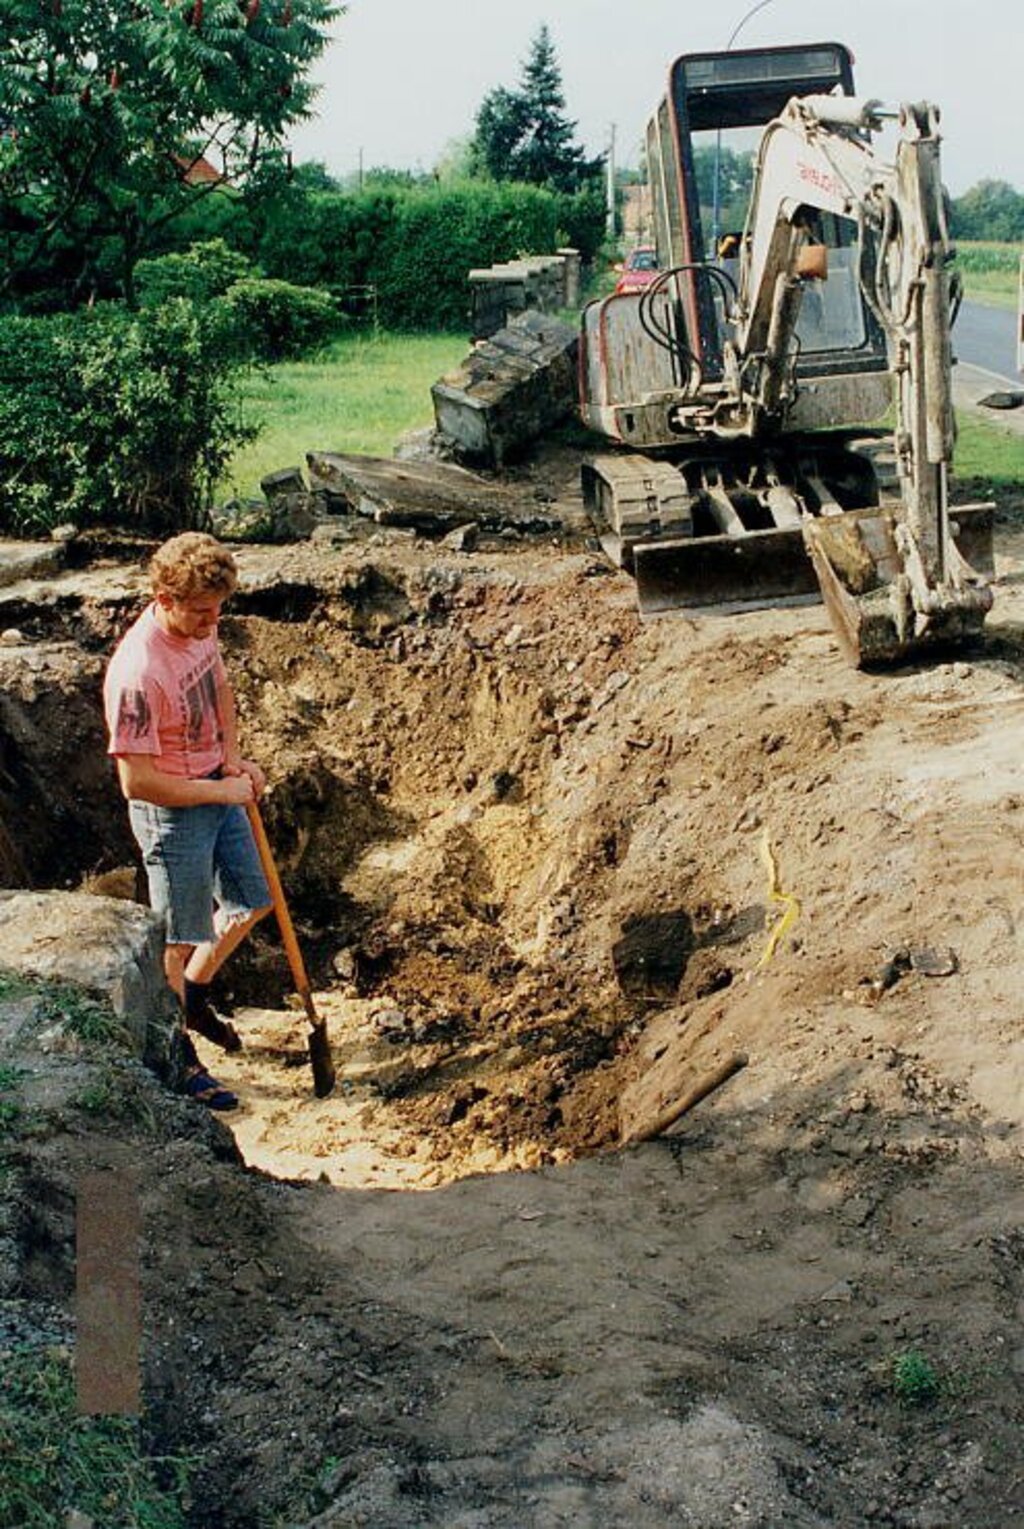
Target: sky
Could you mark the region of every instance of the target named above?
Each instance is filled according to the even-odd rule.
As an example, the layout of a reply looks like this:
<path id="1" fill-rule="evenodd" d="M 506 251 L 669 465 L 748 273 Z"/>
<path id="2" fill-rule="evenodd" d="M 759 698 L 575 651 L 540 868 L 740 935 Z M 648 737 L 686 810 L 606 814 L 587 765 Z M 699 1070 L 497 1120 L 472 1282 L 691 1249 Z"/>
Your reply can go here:
<path id="1" fill-rule="evenodd" d="M 825 41 L 845 42 L 854 52 L 857 93 L 890 102 L 929 99 L 942 109 L 942 178 L 955 196 L 983 179 L 1005 180 L 1024 192 L 1024 0 L 760 0 L 594 0 L 349 0 L 347 13 L 334 24 L 332 43 L 311 77 L 322 86 L 315 120 L 293 131 L 290 141 L 297 161 L 320 160 L 338 177 L 379 166 L 430 171 L 453 141 L 471 136 L 477 108 L 490 89 L 517 86 L 532 38 L 547 23 L 562 72 L 567 116 L 577 124 L 576 137 L 591 155 L 606 151 L 614 135 L 616 164 L 637 165 L 646 120 L 663 90 L 669 64 L 680 53 L 724 49 L 738 26 L 735 47 Z"/>

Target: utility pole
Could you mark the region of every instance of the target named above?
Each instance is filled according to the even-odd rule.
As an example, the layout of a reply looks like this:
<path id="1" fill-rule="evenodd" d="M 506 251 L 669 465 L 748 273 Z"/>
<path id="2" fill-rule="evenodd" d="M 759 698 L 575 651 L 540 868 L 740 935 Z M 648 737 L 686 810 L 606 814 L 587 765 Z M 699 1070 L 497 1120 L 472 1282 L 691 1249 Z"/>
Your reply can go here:
<path id="1" fill-rule="evenodd" d="M 616 126 L 613 122 L 609 127 L 609 143 L 606 160 L 606 234 L 610 239 L 614 238 L 616 230 L 615 215 L 615 156 Z"/>
<path id="2" fill-rule="evenodd" d="M 358 189 L 361 193 L 363 189 L 363 148 L 361 145 L 358 151 Z"/>

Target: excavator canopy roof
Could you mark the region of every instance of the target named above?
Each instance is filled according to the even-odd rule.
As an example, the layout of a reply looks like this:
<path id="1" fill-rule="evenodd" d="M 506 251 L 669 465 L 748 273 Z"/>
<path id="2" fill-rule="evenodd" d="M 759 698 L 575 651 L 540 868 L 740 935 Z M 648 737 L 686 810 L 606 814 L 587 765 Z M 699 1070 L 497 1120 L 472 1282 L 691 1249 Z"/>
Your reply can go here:
<path id="1" fill-rule="evenodd" d="M 670 90 L 678 111 L 685 100 L 683 116 L 692 131 L 765 125 L 781 113 L 791 96 L 827 93 L 839 88 L 842 94 L 853 94 L 853 56 L 845 45 L 834 43 L 815 44 L 684 55 L 676 59 L 670 70 Z"/>

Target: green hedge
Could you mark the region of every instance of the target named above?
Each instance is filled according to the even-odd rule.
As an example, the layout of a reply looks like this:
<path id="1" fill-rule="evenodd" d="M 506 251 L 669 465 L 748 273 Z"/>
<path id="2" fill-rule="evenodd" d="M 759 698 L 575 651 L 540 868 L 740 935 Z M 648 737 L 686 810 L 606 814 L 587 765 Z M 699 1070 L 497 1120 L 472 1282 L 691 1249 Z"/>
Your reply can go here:
<path id="1" fill-rule="evenodd" d="M 548 253 L 571 242 L 588 259 L 601 244 L 604 214 L 600 198 L 587 193 L 571 197 L 526 185 L 467 182 L 448 187 L 380 188 L 353 195 L 326 192 L 295 194 L 262 209 L 260 230 L 250 254 L 270 276 L 310 286 L 322 286 L 343 297 L 346 288 L 370 285 L 377 287 L 379 321 L 388 328 L 430 330 L 466 328 L 470 312 L 469 270 L 530 253 Z"/>
<path id="2" fill-rule="evenodd" d="M 159 535 L 203 523 L 214 485 L 233 451 L 254 433 L 242 423 L 235 391 L 237 341 L 216 305 L 199 306 L 180 299 L 132 314 L 115 303 L 58 317 L 0 319 L 0 529 L 17 534 L 38 534 L 61 522 L 118 524 Z"/>

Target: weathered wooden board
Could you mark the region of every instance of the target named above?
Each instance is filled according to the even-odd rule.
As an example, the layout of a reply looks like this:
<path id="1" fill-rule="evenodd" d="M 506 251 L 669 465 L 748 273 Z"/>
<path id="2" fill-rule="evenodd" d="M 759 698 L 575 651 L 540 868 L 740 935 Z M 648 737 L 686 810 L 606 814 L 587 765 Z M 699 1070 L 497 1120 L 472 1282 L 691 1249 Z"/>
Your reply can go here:
<path id="1" fill-rule="evenodd" d="M 746 1064 L 747 1058 L 743 1053 L 731 1052 L 707 1055 L 695 1060 L 693 1038 L 677 1032 L 653 1057 L 649 1049 L 638 1057 L 641 1069 L 637 1078 L 624 1090 L 620 1100 L 620 1142 L 624 1144 L 646 1140 L 667 1130 L 679 1117 L 712 1092 Z"/>

